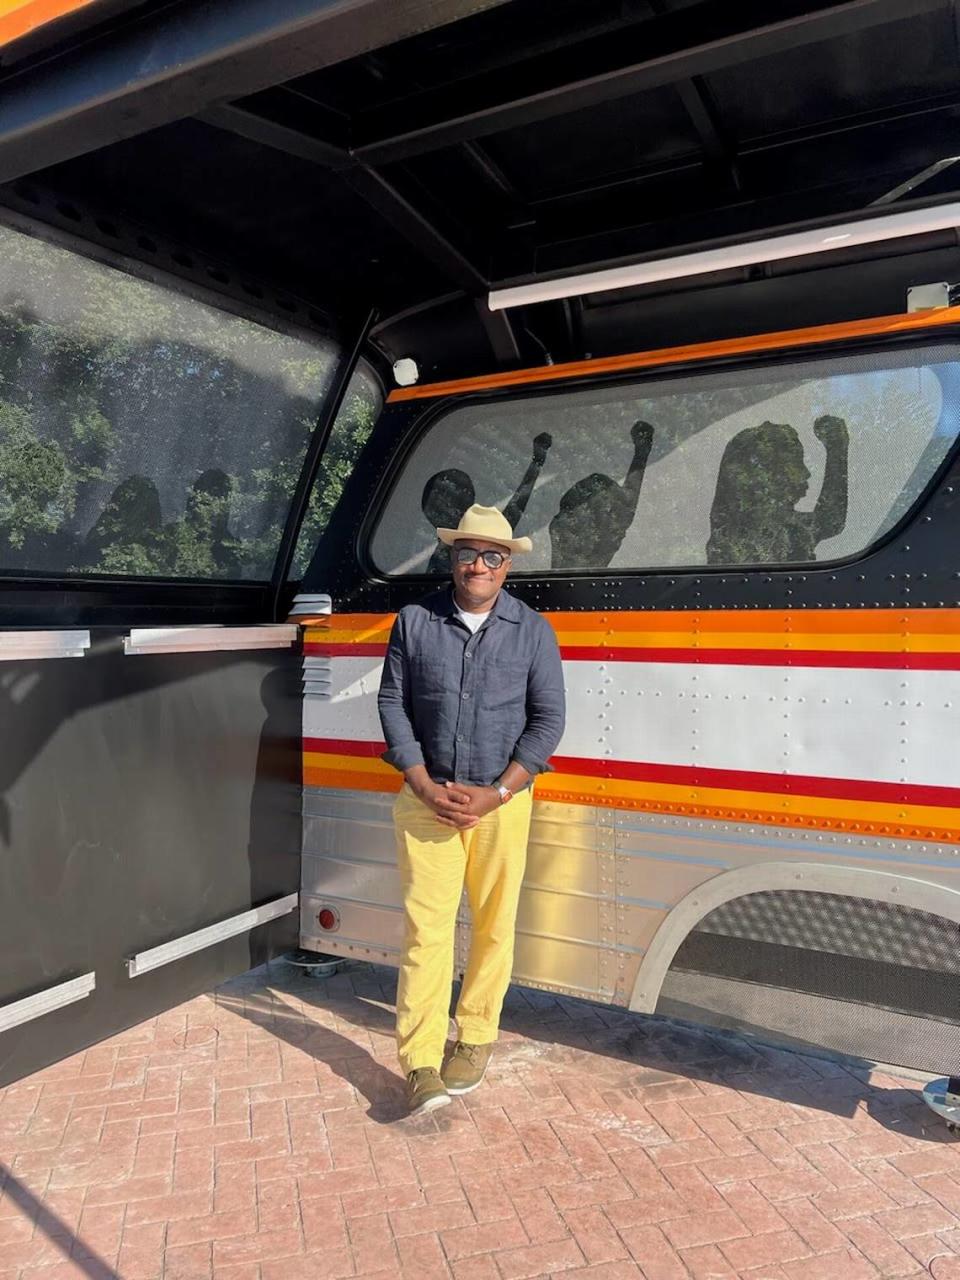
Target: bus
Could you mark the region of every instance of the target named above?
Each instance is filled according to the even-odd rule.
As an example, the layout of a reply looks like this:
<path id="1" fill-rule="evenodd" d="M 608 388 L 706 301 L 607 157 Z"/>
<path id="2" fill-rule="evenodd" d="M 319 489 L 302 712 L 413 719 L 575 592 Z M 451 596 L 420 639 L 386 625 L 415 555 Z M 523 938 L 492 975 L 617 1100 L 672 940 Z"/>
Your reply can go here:
<path id="1" fill-rule="evenodd" d="M 514 978 L 530 987 L 945 1076 L 957 1071 L 960 892 L 958 451 L 960 335 L 954 14 L 946 0 L 806 0 L 773 19 L 753 6 L 679 0 L 649 5 L 443 0 L 149 5 L 126 0 L 19 0 L 0 11 L 0 741 L 0 1082 L 9 1082 L 297 946 L 336 959 L 397 961 L 401 915 L 389 808 L 400 778 L 383 763 L 375 692 L 395 613 L 442 582 L 448 566 L 434 535 L 475 501 L 499 507 L 535 546 L 509 587 L 555 627 L 564 663 L 570 722 L 550 771 L 538 778 Z M 471 928 L 464 906 L 455 945 L 462 966 Z"/>

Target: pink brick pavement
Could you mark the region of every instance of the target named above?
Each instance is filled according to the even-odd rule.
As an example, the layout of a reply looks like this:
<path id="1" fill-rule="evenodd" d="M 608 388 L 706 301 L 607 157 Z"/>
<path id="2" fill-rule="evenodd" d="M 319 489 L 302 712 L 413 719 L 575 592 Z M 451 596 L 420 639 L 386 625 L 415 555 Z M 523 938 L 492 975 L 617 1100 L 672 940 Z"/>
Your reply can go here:
<path id="1" fill-rule="evenodd" d="M 0 1092 L 0 1280 L 200 1280 L 324 1280 L 350 1276 L 503 1280 L 549 1275 L 607 1280 L 859 1280 L 862 1276 L 960 1278 L 960 1145 L 926 1112 L 914 1082 L 752 1044 L 742 1039 L 516 988 L 509 994 L 503 1038 L 484 1087 L 429 1117 L 405 1119 L 392 1039 L 393 978 L 388 970 L 358 965 L 318 982 L 277 961 Z"/>

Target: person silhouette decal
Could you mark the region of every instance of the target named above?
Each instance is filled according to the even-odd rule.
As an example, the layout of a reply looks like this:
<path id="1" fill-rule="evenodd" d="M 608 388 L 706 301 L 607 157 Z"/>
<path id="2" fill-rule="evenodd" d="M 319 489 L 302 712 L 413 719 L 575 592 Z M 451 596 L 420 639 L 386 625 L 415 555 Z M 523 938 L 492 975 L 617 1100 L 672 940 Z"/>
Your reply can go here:
<path id="1" fill-rule="evenodd" d="M 593 473 L 574 484 L 561 498 L 558 512 L 549 525 L 553 569 L 606 568 L 618 550 L 635 516 L 647 463 L 653 440 L 654 428 L 647 422 L 637 421 L 631 429 L 634 455 L 624 482 L 620 486 L 607 474 Z"/>
<path id="2" fill-rule="evenodd" d="M 457 526 L 464 513 L 475 501 L 475 489 L 470 476 L 460 469 L 449 469 L 434 474 L 427 481 L 422 492 L 421 509 L 432 528 Z M 534 437 L 532 458 L 518 488 L 503 510 L 504 517 L 514 529 L 519 524 L 546 459 L 547 453 L 553 442 L 551 434 L 544 432 Z M 447 575 L 451 569 L 449 548 L 438 541 L 427 566 L 428 574 Z"/>
<path id="3" fill-rule="evenodd" d="M 708 564 L 785 563 L 814 561 L 818 543 L 843 531 L 847 516 L 849 431 L 843 418 L 821 415 L 814 424 L 814 433 L 826 450 L 825 473 L 821 492 L 813 512 L 796 511 L 796 504 L 806 495 L 811 477 L 798 433 L 791 425 L 766 422 L 738 433 L 728 442 L 721 459 L 711 514 L 711 531 L 706 550 Z"/>

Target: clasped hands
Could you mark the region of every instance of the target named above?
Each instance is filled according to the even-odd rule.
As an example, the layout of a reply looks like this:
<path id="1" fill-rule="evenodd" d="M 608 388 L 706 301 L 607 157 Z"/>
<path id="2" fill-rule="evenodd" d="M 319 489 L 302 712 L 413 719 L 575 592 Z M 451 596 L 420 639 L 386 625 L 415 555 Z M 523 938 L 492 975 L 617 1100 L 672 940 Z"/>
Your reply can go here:
<path id="1" fill-rule="evenodd" d="M 482 817 L 500 806 L 500 795 L 494 786 L 476 786 L 451 782 L 437 784 L 432 781 L 419 792 L 417 796 L 435 812 L 439 823 L 463 830 L 476 826 Z"/>

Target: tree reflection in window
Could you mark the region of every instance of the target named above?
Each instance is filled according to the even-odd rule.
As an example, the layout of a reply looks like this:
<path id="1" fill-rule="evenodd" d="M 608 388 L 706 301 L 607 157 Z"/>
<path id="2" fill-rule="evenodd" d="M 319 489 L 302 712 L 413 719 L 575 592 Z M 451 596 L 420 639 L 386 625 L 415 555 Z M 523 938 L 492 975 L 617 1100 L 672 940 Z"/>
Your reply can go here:
<path id="1" fill-rule="evenodd" d="M 84 540 L 81 567 L 134 575 L 153 575 L 163 571 L 164 563 L 160 498 L 155 484 L 143 476 L 132 475 L 116 486 L 106 506 Z"/>
<path id="2" fill-rule="evenodd" d="M 322 337 L 273 328 L 108 266 L 45 240 L 0 226 L 0 570 L 269 580 L 300 468 L 337 358 L 334 346 Z M 368 374 L 354 377 L 311 498 L 298 551 L 299 563 L 308 558 L 371 425 L 379 393 Z"/>

